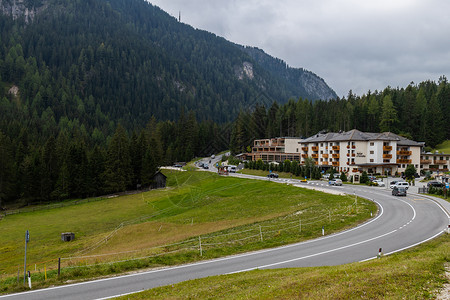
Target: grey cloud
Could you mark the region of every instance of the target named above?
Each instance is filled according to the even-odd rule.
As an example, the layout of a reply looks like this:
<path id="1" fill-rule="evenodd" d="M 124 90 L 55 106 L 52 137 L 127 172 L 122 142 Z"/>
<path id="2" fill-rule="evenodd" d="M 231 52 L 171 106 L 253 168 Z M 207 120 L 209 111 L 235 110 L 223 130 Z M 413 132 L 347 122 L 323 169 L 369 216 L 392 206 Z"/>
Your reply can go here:
<path id="1" fill-rule="evenodd" d="M 347 95 L 350 89 L 360 95 L 368 91 L 381 90 L 388 86 L 403 87 L 413 81 L 417 83 L 424 80 L 436 80 L 442 75 L 450 76 L 450 19 L 447 15 L 450 10 L 450 1 L 388 0 L 371 1 L 349 0 L 338 1 L 332 0 L 311 1 L 301 0 L 283 0 L 279 1 L 263 0 L 233 1 L 211 0 L 154 0 L 150 1 L 176 17 L 181 10 L 182 21 L 196 28 L 207 30 L 239 44 L 254 46 L 261 48 L 269 54 L 284 60 L 292 67 L 302 67 L 314 72 L 323 78 L 341 96 Z"/>

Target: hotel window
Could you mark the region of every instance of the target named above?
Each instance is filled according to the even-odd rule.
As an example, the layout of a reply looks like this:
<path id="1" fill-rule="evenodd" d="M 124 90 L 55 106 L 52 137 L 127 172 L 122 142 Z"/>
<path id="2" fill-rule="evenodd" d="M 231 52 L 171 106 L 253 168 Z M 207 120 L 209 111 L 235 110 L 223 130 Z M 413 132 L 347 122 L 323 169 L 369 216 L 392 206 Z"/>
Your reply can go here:
<path id="1" fill-rule="evenodd" d="M 374 162 L 374 159 L 370 159 L 370 162 Z"/>
<path id="2" fill-rule="evenodd" d="M 374 146 L 374 142 L 370 142 L 370 146 Z"/>
<path id="3" fill-rule="evenodd" d="M 370 154 L 374 154 L 374 151 L 370 151 Z"/>

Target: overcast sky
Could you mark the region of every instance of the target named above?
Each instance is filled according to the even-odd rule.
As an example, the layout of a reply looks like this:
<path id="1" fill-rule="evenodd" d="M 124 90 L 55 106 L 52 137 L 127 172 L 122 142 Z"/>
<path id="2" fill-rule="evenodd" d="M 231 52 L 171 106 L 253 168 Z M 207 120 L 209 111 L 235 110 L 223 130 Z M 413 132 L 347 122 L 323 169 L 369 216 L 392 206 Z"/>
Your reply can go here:
<path id="1" fill-rule="evenodd" d="M 412 81 L 416 83 L 429 79 L 437 82 L 441 74 L 450 79 L 450 0 L 382 0 L 372 1 L 350 0 L 240 0 L 149 0 L 176 18 L 181 10 L 181 21 L 196 28 L 207 30 L 238 44 L 253 46 L 263 49 L 266 53 L 284 60 L 290 67 L 302 67 L 315 73 L 324 79 L 336 92 L 339 96 L 346 96 L 350 90 L 359 95 L 376 90 L 381 90 L 388 86 L 395 87 L 405 87 Z"/>

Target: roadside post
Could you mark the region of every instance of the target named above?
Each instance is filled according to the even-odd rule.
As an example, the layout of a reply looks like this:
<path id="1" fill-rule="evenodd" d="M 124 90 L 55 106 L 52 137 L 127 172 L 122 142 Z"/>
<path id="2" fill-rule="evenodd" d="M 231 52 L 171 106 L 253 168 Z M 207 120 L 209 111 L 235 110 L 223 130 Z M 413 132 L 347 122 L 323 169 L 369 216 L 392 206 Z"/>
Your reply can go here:
<path id="1" fill-rule="evenodd" d="M 25 240 L 25 247 L 24 264 L 24 286 L 26 283 L 26 267 L 27 251 L 27 243 L 28 243 L 30 238 L 29 231 L 29 230 L 26 231 Z"/>
<path id="2" fill-rule="evenodd" d="M 377 258 L 381 258 L 383 254 L 382 252 L 382 248 L 379 248 L 379 252 L 377 256 Z"/>
<path id="3" fill-rule="evenodd" d="M 28 285 L 30 289 L 32 288 L 31 281 L 31 275 L 29 270 L 28 273 Z"/>

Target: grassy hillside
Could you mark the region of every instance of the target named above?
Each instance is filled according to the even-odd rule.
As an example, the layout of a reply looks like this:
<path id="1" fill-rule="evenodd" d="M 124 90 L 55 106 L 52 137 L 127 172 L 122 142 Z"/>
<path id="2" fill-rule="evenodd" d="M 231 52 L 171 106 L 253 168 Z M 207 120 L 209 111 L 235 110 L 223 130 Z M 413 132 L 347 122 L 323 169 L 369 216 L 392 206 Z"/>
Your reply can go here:
<path id="1" fill-rule="evenodd" d="M 446 153 L 450 153 L 450 140 L 447 140 L 442 143 L 438 145 L 437 145 L 435 150 L 441 152 Z"/>
<path id="2" fill-rule="evenodd" d="M 0 221 L 1 228 L 0 235 L 0 270 L 3 281 L 0 285 L 0 291 L 14 290 L 18 268 L 23 270 L 24 236 L 26 229 L 30 230 L 31 241 L 28 245 L 28 269 L 32 271 L 36 287 L 60 283 L 70 279 L 85 278 L 121 272 L 132 269 L 176 264 L 280 245 L 312 238 L 319 236 L 324 224 L 328 233 L 339 231 L 363 221 L 376 211 L 376 205 L 367 201 L 359 201 L 355 208 L 353 197 L 332 195 L 270 182 L 219 176 L 208 172 L 188 172 L 167 171 L 169 187 L 163 190 L 152 191 L 139 194 L 116 197 L 64 207 L 10 215 Z M 247 243 L 228 244 L 230 235 L 238 239 L 258 229 L 261 225 L 264 238 L 248 239 Z M 67 243 L 61 241 L 60 234 L 68 231 L 76 233 L 75 241 Z M 59 256 L 63 258 L 62 262 L 63 268 L 60 280 L 56 279 L 55 270 Z M 199 235 L 209 246 L 205 246 L 201 257 L 197 249 Z M 297 227 L 300 214 L 302 219 L 302 229 L 300 234 Z M 49 281 L 44 282 L 44 266 L 48 271 Z M 225 241 L 227 246 L 216 246 Z"/>
<path id="3" fill-rule="evenodd" d="M 439 238 L 409 250 L 376 260 L 339 266 L 329 267 L 264 270 L 259 270 L 229 275 L 217 276 L 184 282 L 118 298 L 119 299 L 245 299 L 400 299 L 430 299 L 434 298 L 443 284 L 448 281 L 444 275 L 444 266 L 450 262 L 450 235 L 444 235 Z"/>

